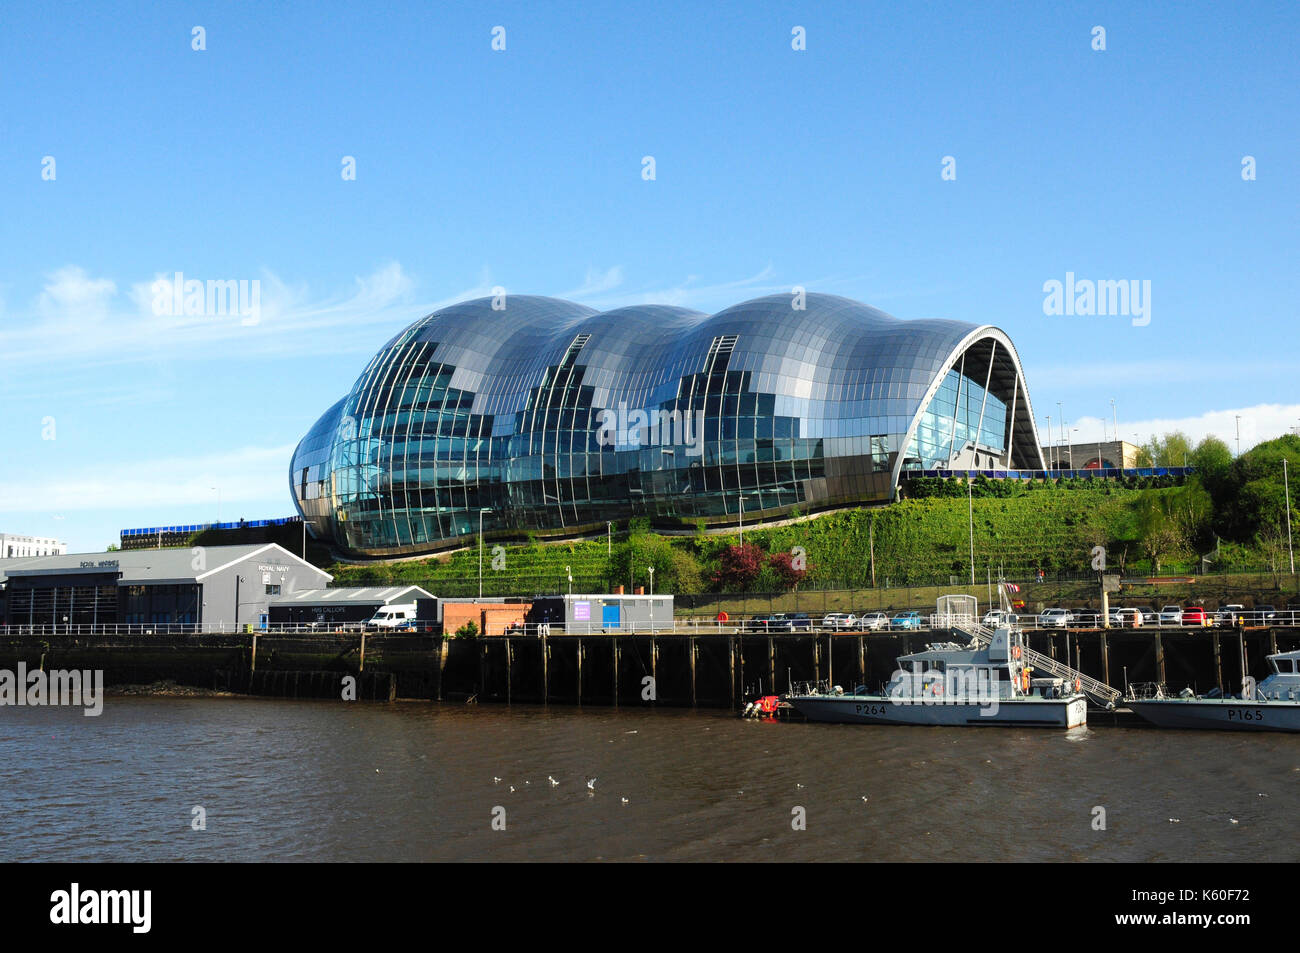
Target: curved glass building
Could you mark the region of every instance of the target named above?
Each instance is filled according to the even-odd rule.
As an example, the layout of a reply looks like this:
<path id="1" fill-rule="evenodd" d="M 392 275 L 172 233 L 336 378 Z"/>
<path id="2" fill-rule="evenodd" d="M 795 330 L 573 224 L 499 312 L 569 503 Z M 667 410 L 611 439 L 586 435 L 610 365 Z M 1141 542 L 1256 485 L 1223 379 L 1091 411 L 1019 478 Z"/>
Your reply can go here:
<path id="1" fill-rule="evenodd" d="M 1044 466 L 1020 363 L 1011 340 L 996 327 L 945 320 L 901 320 L 850 299 L 810 293 L 802 302 L 789 294 L 758 298 L 710 315 L 654 304 L 600 312 L 569 301 L 531 296 L 470 300 L 433 313 L 408 326 L 373 357 L 349 392 L 313 425 L 292 456 L 290 479 L 297 507 L 318 537 L 356 555 L 402 555 L 457 544 L 482 529 L 564 534 L 604 527 L 604 522 L 643 515 L 657 522 L 730 522 L 891 499 L 904 468 L 1035 469 Z"/>

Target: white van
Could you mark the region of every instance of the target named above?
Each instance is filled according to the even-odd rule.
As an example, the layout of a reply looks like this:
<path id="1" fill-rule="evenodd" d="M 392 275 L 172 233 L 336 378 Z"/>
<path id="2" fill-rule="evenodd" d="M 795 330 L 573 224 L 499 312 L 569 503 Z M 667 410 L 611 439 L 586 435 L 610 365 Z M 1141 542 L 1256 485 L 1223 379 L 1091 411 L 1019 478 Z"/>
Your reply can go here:
<path id="1" fill-rule="evenodd" d="M 415 603 L 383 605 L 377 611 L 374 616 L 365 622 L 365 628 L 394 629 L 405 629 L 414 628 L 417 614 Z"/>

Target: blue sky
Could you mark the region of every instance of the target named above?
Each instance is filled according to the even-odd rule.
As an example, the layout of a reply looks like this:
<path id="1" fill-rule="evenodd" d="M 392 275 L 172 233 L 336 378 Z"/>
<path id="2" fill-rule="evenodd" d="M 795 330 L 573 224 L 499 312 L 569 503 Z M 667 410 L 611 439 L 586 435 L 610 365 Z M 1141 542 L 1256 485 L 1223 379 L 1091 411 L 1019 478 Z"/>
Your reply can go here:
<path id="1" fill-rule="evenodd" d="M 1243 447 L 1300 424 L 1294 341 L 1300 235 L 1298 8 L 1293 4 L 648 4 L 590 11 L 581 4 L 312 4 L 7 4 L 0 30 L 0 446 L 0 531 L 60 536 L 76 550 L 104 549 L 123 527 L 213 520 L 255 518 L 292 514 L 286 474 L 292 446 L 395 331 L 436 307 L 502 286 L 510 292 L 568 296 L 600 308 L 664 300 L 707 311 L 796 286 L 857 298 L 903 318 L 947 317 L 1002 326 L 1017 344 L 1039 418 L 1065 416 L 1081 441 L 1109 435 L 1112 397 L 1124 438 L 1180 427 L 1233 440 L 1240 413 Z M 156 316 L 149 292 L 154 279 L 181 271 L 187 278 L 261 281 L 259 318 Z M 1044 282 L 1077 278 L 1151 281 L 1150 324 L 1119 316 L 1044 314 Z M 807 50 L 791 49 L 793 27 L 805 27 Z M 506 50 L 491 49 L 493 26 L 505 27 Z M 1242 157 L 1254 156 L 1256 179 L 1242 180 Z M 342 179 L 343 156 L 355 157 L 356 180 Z M 642 179 L 642 157 L 655 157 L 656 179 Z M 192 50 L 193 27 L 204 27 L 206 50 Z M 1093 50 L 1093 27 L 1104 26 L 1106 50 Z M 944 156 L 955 158 L 956 178 L 941 178 Z"/>

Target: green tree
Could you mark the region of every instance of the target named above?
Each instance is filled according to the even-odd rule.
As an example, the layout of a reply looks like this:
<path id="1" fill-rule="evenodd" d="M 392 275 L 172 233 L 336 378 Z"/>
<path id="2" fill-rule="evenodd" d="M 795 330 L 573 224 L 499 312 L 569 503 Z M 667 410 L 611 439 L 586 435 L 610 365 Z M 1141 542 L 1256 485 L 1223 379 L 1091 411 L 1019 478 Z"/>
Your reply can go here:
<path id="1" fill-rule="evenodd" d="M 654 567 L 654 584 L 657 592 L 688 594 L 702 591 L 702 573 L 697 559 L 688 552 L 675 547 L 669 539 L 643 531 L 636 531 L 624 542 L 616 546 L 610 565 L 611 577 L 609 581 L 611 586 L 626 582 L 633 585 L 645 584 L 648 580 L 650 567 Z"/>
<path id="2" fill-rule="evenodd" d="M 1217 510 L 1216 529 L 1224 538 L 1241 543 L 1256 542 L 1261 531 L 1270 531 L 1284 526 L 1286 518 L 1286 493 L 1283 474 L 1283 460 L 1293 475 L 1300 466 L 1300 439 L 1291 434 L 1277 439 L 1259 444 L 1233 462 L 1230 468 L 1211 484 Z M 1291 519 L 1297 518 L 1293 506 Z"/>
<path id="3" fill-rule="evenodd" d="M 1136 510 L 1139 548 L 1150 562 L 1152 574 L 1159 574 L 1162 564 L 1169 558 L 1183 551 L 1186 544 L 1186 536 L 1178 515 L 1176 501 L 1168 493 L 1145 493 L 1139 499 Z"/>
<path id="4" fill-rule="evenodd" d="M 1140 446 L 1137 456 L 1137 462 L 1139 467 L 1179 467 L 1192 465 L 1191 461 L 1193 453 L 1190 439 L 1183 431 L 1174 431 L 1159 437 L 1153 435 L 1148 442 Z"/>
<path id="5" fill-rule="evenodd" d="M 1201 440 L 1192 451 L 1189 458 L 1189 465 L 1195 467 L 1202 476 L 1218 476 L 1230 468 L 1232 463 L 1232 455 L 1227 443 L 1211 434 Z"/>

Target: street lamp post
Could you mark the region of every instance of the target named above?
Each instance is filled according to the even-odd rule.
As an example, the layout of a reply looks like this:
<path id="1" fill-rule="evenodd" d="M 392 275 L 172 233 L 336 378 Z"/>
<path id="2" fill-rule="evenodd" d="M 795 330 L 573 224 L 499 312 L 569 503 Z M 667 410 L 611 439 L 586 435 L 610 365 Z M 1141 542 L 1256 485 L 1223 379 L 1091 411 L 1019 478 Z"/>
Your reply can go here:
<path id="1" fill-rule="evenodd" d="M 1236 456 L 1240 458 L 1240 415 L 1235 415 L 1236 425 Z"/>
<path id="2" fill-rule="evenodd" d="M 1047 423 L 1048 445 L 1049 453 L 1048 457 L 1049 469 L 1053 468 L 1054 462 L 1052 455 L 1052 441 L 1051 416 L 1047 414 L 1046 419 Z"/>
<path id="3" fill-rule="evenodd" d="M 482 573 L 483 565 L 483 523 L 484 511 L 481 507 L 479 514 L 479 532 L 478 587 L 478 597 L 481 602 L 483 595 L 483 577 Z"/>
<path id="4" fill-rule="evenodd" d="M 738 497 L 739 505 L 739 545 L 743 546 L 743 494 Z"/>
<path id="5" fill-rule="evenodd" d="M 571 596 L 573 591 L 573 580 L 571 568 L 570 566 L 566 565 L 566 573 L 569 591 L 569 595 Z"/>
<path id="6" fill-rule="evenodd" d="M 654 567 L 652 565 L 648 567 L 649 579 L 649 611 L 650 627 L 652 632 L 654 631 L 653 618 L 653 613 L 654 603 L 653 599 L 654 593 L 653 585 L 654 573 Z"/>
<path id="7" fill-rule="evenodd" d="M 1288 547 L 1291 574 L 1294 576 L 1295 572 L 1294 556 L 1292 546 L 1292 539 L 1290 513 L 1289 488 L 1288 468 L 1287 465 L 1288 461 L 1284 457 L 1283 461 L 1285 498 L 1286 506 L 1286 519 Z"/>
<path id="8" fill-rule="evenodd" d="M 612 558 L 612 522 L 607 521 L 607 556 Z"/>
<path id="9" fill-rule="evenodd" d="M 1064 443 L 1064 435 L 1065 421 L 1063 415 L 1063 402 L 1058 400 L 1058 422 L 1062 435 L 1061 443 Z M 1058 463 L 1060 462 L 1059 449 L 1058 451 Z"/>
<path id="10" fill-rule="evenodd" d="M 971 585 L 974 586 L 975 582 L 974 556 L 973 539 L 973 501 L 972 482 L 969 476 L 967 477 L 968 489 L 968 511 L 970 539 L 970 573 Z"/>

